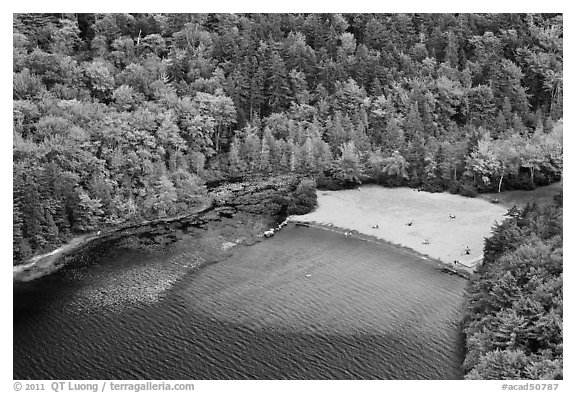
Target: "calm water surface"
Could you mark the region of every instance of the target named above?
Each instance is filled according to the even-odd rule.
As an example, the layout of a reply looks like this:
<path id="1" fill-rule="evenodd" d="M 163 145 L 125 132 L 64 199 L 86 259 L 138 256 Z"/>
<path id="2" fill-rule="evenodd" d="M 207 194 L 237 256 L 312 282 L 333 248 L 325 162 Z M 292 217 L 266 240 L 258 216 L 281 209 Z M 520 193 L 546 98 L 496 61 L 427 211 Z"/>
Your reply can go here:
<path id="1" fill-rule="evenodd" d="M 466 280 L 439 272 L 436 265 L 387 246 L 370 243 L 322 230 L 289 226 L 273 238 L 249 247 L 239 246 L 224 260 L 195 269 L 199 251 L 192 240 L 182 241 L 175 249 L 163 254 L 137 252 L 124 249 L 111 250 L 103 256 L 67 267 L 56 274 L 34 283 L 14 286 L 14 379 L 456 379 L 461 378 L 462 343 L 457 325 Z"/>

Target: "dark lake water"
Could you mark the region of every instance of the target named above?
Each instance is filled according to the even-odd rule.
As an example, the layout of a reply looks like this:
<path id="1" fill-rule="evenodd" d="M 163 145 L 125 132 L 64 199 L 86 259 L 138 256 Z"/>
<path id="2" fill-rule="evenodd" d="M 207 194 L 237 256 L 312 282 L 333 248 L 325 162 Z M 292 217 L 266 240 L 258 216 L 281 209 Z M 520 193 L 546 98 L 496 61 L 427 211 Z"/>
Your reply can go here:
<path id="1" fill-rule="evenodd" d="M 461 379 L 462 344 L 458 323 L 466 280 L 439 272 L 437 266 L 389 246 L 374 244 L 318 229 L 289 226 L 272 238 L 252 246 L 237 246 L 227 259 L 198 268 L 194 267 L 198 252 L 192 240 L 185 240 L 167 253 L 147 253 L 124 249 L 110 250 L 102 256 L 68 266 L 55 274 L 33 283 L 14 286 L 14 379 Z"/>

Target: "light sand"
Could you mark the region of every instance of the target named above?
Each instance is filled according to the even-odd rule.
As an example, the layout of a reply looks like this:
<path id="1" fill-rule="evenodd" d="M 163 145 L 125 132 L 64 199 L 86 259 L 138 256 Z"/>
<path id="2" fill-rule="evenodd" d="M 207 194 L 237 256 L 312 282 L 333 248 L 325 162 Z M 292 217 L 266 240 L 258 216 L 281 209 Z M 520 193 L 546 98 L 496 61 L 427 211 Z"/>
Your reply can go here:
<path id="1" fill-rule="evenodd" d="M 489 237 L 496 222 L 502 220 L 507 211 L 505 207 L 487 202 L 481 199 L 474 199 L 446 193 L 428 193 L 406 188 L 394 189 L 368 185 L 358 189 L 337 191 L 318 191 L 318 207 L 314 212 L 304 215 L 291 217 L 292 220 L 330 225 L 355 231 L 410 248 L 420 253 L 450 264 L 456 260 L 465 265 L 471 266 L 482 257 L 485 237 Z M 467 246 L 471 249 L 470 255 L 463 254 Z M 457 218 L 451 219 L 449 214 L 454 214 Z M 429 244 L 423 244 L 424 239 L 428 239 Z M 413 226 L 405 225 L 412 220 Z M 373 228 L 376 224 L 380 228 Z"/>

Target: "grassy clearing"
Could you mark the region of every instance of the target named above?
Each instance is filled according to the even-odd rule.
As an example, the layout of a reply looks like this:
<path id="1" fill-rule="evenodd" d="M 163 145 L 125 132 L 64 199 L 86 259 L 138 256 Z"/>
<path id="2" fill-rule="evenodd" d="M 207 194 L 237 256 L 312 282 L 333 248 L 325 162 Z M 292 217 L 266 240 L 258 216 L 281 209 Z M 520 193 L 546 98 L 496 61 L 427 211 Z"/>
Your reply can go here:
<path id="1" fill-rule="evenodd" d="M 535 203 L 540 204 L 550 202 L 553 200 L 554 195 L 562 191 L 563 185 L 562 181 L 548 186 L 540 187 L 534 190 L 529 191 L 523 190 L 508 191 L 497 193 L 482 194 L 478 198 L 489 201 L 493 199 L 499 199 L 499 204 L 507 208 L 511 208 L 515 205 L 519 207 L 523 206 L 529 203 Z"/>

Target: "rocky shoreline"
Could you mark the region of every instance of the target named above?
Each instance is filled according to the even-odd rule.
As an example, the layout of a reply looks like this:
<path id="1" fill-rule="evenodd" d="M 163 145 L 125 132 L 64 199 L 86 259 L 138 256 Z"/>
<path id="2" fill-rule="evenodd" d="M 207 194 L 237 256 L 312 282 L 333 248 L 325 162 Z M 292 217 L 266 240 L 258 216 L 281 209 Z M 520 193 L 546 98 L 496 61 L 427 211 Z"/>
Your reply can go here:
<path id="1" fill-rule="evenodd" d="M 52 273 L 69 263 L 79 254 L 89 252 L 97 248 L 113 244 L 130 237 L 144 238 L 151 242 L 172 242 L 178 240 L 177 231 L 186 231 L 193 228 L 200 229 L 206 229 L 209 223 L 233 218 L 239 213 L 258 216 L 273 223 L 282 218 L 290 201 L 289 197 L 297 187 L 300 181 L 299 177 L 289 176 L 282 176 L 261 180 L 250 181 L 223 185 L 215 188 L 210 191 L 206 202 L 192 211 L 179 216 L 146 221 L 76 237 L 68 243 L 51 252 L 33 257 L 27 262 L 13 267 L 13 282 L 25 282 L 34 280 Z"/>

